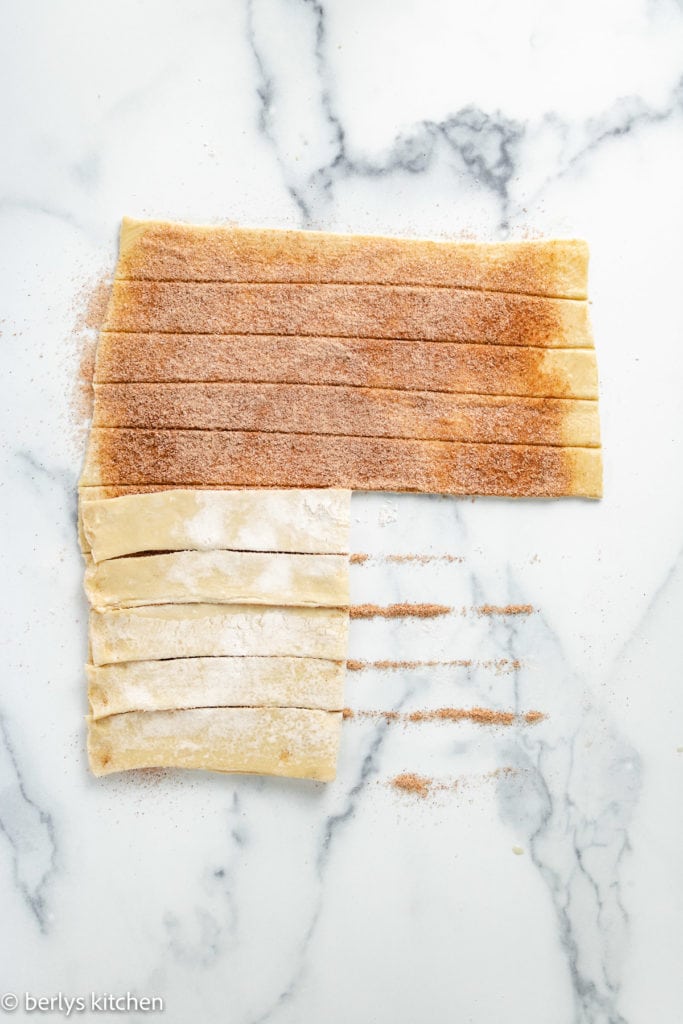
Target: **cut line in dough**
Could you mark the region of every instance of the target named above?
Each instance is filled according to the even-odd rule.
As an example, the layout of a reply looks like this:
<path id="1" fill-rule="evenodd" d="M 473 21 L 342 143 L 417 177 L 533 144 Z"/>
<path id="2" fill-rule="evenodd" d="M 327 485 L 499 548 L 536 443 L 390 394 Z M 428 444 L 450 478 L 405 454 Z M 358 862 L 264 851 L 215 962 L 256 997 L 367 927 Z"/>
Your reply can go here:
<path id="1" fill-rule="evenodd" d="M 311 490 L 243 490 L 239 491 L 179 489 L 144 495 L 134 495 L 102 500 L 90 500 L 85 490 L 81 504 L 84 533 L 96 561 L 147 551 L 230 549 L 234 550 L 315 553 L 347 553 L 349 543 L 350 491 L 329 489 Z"/>
<path id="2" fill-rule="evenodd" d="M 85 591 L 94 608 L 129 608 L 145 605 L 203 603 L 284 606 L 339 607 L 349 605 L 349 564 L 347 555 L 324 555 L 203 550 L 120 558 L 89 564 L 85 576 Z"/>
<path id="3" fill-rule="evenodd" d="M 240 605 L 225 606 L 206 604 L 148 606 L 126 610 L 92 611 L 90 619 L 91 661 L 96 665 L 133 661 L 145 661 L 176 658 L 221 656 L 292 656 L 342 661 L 346 659 L 349 615 L 347 610 L 315 608 L 274 608 Z"/>
<path id="4" fill-rule="evenodd" d="M 343 709 L 345 668 L 343 662 L 293 657 L 207 657 L 159 661 L 143 661 L 101 666 L 87 665 L 92 719 L 132 711 L 153 711 L 200 707 L 243 706 L 294 707 L 338 711 Z"/>
<path id="5" fill-rule="evenodd" d="M 326 781 L 334 780 L 342 717 L 341 713 L 293 708 L 202 708 L 198 709 L 151 712 L 133 712 L 111 716 L 89 723 L 88 750 L 92 771 L 97 776 L 135 768 L 165 767 L 276 775 Z"/>

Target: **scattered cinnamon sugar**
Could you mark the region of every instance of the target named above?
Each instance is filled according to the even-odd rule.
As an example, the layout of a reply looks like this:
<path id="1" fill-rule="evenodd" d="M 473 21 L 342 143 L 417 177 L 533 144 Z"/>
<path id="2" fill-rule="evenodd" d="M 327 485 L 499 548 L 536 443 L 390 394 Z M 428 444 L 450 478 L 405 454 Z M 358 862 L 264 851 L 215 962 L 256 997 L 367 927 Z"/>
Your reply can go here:
<path id="1" fill-rule="evenodd" d="M 436 561 L 441 561 L 451 563 L 463 563 L 465 559 L 461 556 L 446 554 L 437 555 L 415 554 L 391 554 L 386 556 L 386 561 L 390 563 L 408 563 L 427 564 Z"/>
<path id="2" fill-rule="evenodd" d="M 515 714 L 511 712 L 496 711 L 480 707 L 475 707 L 470 709 L 458 708 L 441 708 L 432 710 L 411 712 L 408 716 L 408 722 L 418 722 L 439 720 L 456 721 L 468 720 L 477 724 L 488 725 L 511 725 L 515 720 Z"/>
<path id="3" fill-rule="evenodd" d="M 372 661 L 348 660 L 346 666 L 349 671 L 362 671 L 370 669 L 389 670 L 415 669 L 425 667 L 449 666 L 458 667 L 470 667 L 473 663 L 469 660 L 435 661 L 410 661 L 406 660 L 402 661 L 382 660 Z"/>
<path id="4" fill-rule="evenodd" d="M 371 555 L 360 553 L 355 553 L 350 555 L 350 564 L 362 564 L 368 561 Z"/>
<path id="5" fill-rule="evenodd" d="M 401 661 L 385 660 L 368 661 L 349 659 L 345 665 L 349 671 L 381 670 L 392 671 L 437 667 L 476 668 L 481 668 L 494 671 L 498 675 L 518 671 L 524 666 L 520 659 L 501 658 L 476 661 L 469 659 L 437 660 L 405 660 Z"/>
<path id="6" fill-rule="evenodd" d="M 519 774 L 522 769 L 506 766 L 483 774 L 478 777 L 467 777 L 457 778 L 451 781 L 441 781 L 412 772 L 405 772 L 396 776 L 389 781 L 390 785 L 401 792 L 424 799 L 438 792 L 454 792 L 473 782 L 484 781 L 489 781 L 499 778 Z"/>
<path id="7" fill-rule="evenodd" d="M 83 337 L 82 341 L 77 380 L 73 401 L 73 409 L 76 417 L 80 422 L 91 418 L 94 401 L 93 380 L 95 364 L 96 344 L 96 339 L 89 337 Z"/>
<path id="8" fill-rule="evenodd" d="M 434 784 L 434 780 L 412 773 L 404 773 L 394 777 L 391 781 L 391 785 L 395 788 L 405 792 L 411 793 L 424 798 L 428 796 L 432 787 Z"/>
<path id="9" fill-rule="evenodd" d="M 485 604 L 474 609 L 479 616 L 491 616 L 496 615 L 511 616 L 532 614 L 535 610 L 531 604 L 512 604 L 504 606 L 498 606 L 489 604 Z"/>
<path id="10" fill-rule="evenodd" d="M 83 286 L 74 301 L 74 319 L 71 336 L 79 349 L 78 370 L 70 403 L 73 421 L 77 429 L 85 424 L 92 414 L 94 397 L 93 392 L 93 382 L 97 339 L 96 334 L 102 325 L 111 293 L 112 283 L 108 276 L 103 276 L 95 281 Z"/>
<path id="11" fill-rule="evenodd" d="M 88 329 L 99 331 L 104 321 L 112 290 L 112 279 L 108 276 L 104 276 L 95 282 L 93 286 L 88 289 L 87 303 L 76 325 L 78 329 Z"/>
<path id="12" fill-rule="evenodd" d="M 459 722 L 468 721 L 474 724 L 486 726 L 510 726 L 514 724 L 536 724 L 547 717 L 544 713 L 534 710 L 518 715 L 510 711 L 498 711 L 482 707 L 464 708 L 446 707 L 434 709 L 417 710 L 409 713 L 403 713 L 392 710 L 355 710 L 347 707 L 342 710 L 344 719 L 359 718 L 379 718 L 389 722 L 419 723 L 441 721 Z"/>
<path id="13" fill-rule="evenodd" d="M 363 604 L 350 607 L 350 618 L 363 619 L 380 617 L 385 618 L 401 618 L 405 617 L 426 618 L 433 618 L 449 614 L 452 609 L 445 605 L 427 603 L 419 604 L 412 604 L 403 602 L 386 606 L 381 606 L 373 604 Z"/>

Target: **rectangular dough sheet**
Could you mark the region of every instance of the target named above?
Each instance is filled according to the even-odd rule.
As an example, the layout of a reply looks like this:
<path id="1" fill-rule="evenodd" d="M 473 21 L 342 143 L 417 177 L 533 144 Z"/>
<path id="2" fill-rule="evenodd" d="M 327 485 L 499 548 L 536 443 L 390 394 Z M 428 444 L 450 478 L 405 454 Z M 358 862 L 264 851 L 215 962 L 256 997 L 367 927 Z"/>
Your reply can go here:
<path id="1" fill-rule="evenodd" d="M 385 438 L 363 438 L 225 431 L 92 428 L 81 485 L 179 484 L 266 487 L 333 486 L 358 490 L 415 491 L 450 494 L 551 497 L 562 496 L 600 497 L 602 492 L 601 449 L 534 445 L 482 444 Z"/>
<path id="2" fill-rule="evenodd" d="M 242 281 L 396 283 L 445 285 L 586 299 L 588 258 L 588 247 L 583 240 L 538 240 L 496 243 L 464 242 L 440 242 L 417 239 L 214 226 L 200 226 L 123 218 L 117 276 L 123 278 Z"/>
<path id="3" fill-rule="evenodd" d="M 166 605 L 100 612 L 93 609 L 90 619 L 91 661 L 96 665 L 134 661 L 146 661 L 173 658 L 227 656 L 289 656 L 319 658 L 338 661 L 346 659 L 349 615 L 347 610 L 315 608 L 275 608 L 240 605 L 193 604 L 189 605 Z"/>
<path id="4" fill-rule="evenodd" d="M 133 768 L 174 767 L 230 772 L 269 774 L 325 781 L 335 779 L 342 713 L 294 708 L 245 708 L 206 708 L 152 712 L 134 712 L 112 716 L 89 723 L 88 749 L 92 772 L 98 776 Z"/>
<path id="5" fill-rule="evenodd" d="M 586 446 L 598 446 L 600 439 L 597 401 L 425 392 L 339 386 L 200 382 L 182 383 L 95 384 L 94 426 L 115 427 L 225 429 L 258 432 L 266 420 L 270 431 L 369 437 L 401 437 L 459 441 Z"/>
<path id="6" fill-rule="evenodd" d="M 101 332 L 97 350 L 94 382 L 188 382 L 207 381 L 341 385 L 424 391 L 592 399 L 599 397 L 595 349 L 555 349 L 501 345 L 356 338 L 196 334 L 161 334 Z"/>
<path id="7" fill-rule="evenodd" d="M 118 558 L 88 565 L 85 576 L 85 590 L 91 605 L 97 609 L 179 603 L 252 604 L 257 605 L 346 607 L 349 602 L 349 564 L 347 555 L 325 555 L 201 550 Z"/>
<path id="8" fill-rule="evenodd" d="M 314 553 L 347 553 L 349 543 L 350 491 L 329 489 L 311 490 L 179 490 L 80 502 L 84 533 L 96 561 L 147 551 L 230 549 L 239 550 Z"/>
<path id="9" fill-rule="evenodd" d="M 546 347 L 594 347 L 586 302 L 582 301 L 438 287 L 330 284 L 235 284 L 173 281 L 133 281 L 115 279 L 103 330 L 243 334 L 325 335 L 347 337 L 399 338 Z"/>
<path id="10" fill-rule="evenodd" d="M 152 711 L 201 707 L 247 706 L 308 708 L 339 712 L 343 708 L 345 664 L 340 661 L 290 657 L 203 657 L 158 661 L 143 661 L 87 667 L 91 716 L 95 719 L 130 711 Z"/>

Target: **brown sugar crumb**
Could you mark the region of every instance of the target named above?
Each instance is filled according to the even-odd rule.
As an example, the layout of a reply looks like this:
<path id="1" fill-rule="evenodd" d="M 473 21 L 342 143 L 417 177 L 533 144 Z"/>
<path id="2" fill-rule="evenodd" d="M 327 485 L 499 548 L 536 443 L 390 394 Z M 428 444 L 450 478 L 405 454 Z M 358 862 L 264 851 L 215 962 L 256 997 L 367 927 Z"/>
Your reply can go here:
<path id="1" fill-rule="evenodd" d="M 350 607 L 350 618 L 365 619 L 380 617 L 387 618 L 401 618 L 405 617 L 426 618 L 433 618 L 449 614 L 452 610 L 449 606 L 426 603 L 422 604 L 399 603 L 386 606 L 381 606 L 373 604 L 363 604 Z"/>
<path id="2" fill-rule="evenodd" d="M 435 780 L 412 773 L 404 773 L 397 776 L 391 780 L 391 785 L 395 788 L 404 792 L 411 793 L 423 798 L 428 796 Z"/>
<path id="3" fill-rule="evenodd" d="M 342 712 L 343 719 L 347 719 L 355 717 L 354 711 L 350 707 L 345 707 Z"/>
<path id="4" fill-rule="evenodd" d="M 524 720 L 529 724 L 535 724 L 546 719 L 547 717 L 545 714 L 537 710 L 532 710 L 524 713 Z"/>
<path id="5" fill-rule="evenodd" d="M 535 610 L 531 604 L 511 604 L 503 606 L 498 606 L 489 604 L 485 604 L 474 609 L 479 616 L 489 616 L 498 615 L 507 616 L 532 614 Z"/>
<path id="6" fill-rule="evenodd" d="M 370 556 L 369 554 L 361 553 L 355 553 L 350 555 L 350 564 L 363 564 L 369 560 Z"/>

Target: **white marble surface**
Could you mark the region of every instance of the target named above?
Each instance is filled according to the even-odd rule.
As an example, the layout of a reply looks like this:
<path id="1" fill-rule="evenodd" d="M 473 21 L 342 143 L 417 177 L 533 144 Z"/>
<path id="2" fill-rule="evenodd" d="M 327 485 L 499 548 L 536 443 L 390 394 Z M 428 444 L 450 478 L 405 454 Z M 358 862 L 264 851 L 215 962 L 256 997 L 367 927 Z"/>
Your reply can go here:
<path id="1" fill-rule="evenodd" d="M 3 158 L 0 162 L 2 414 L 2 633 L 0 857 L 3 933 L 1 992 L 78 996 L 92 991 L 162 996 L 165 1021 L 243 1024 L 442 1024 L 675 1024 L 683 1018 L 682 744 L 679 637 L 683 592 L 681 237 L 683 230 L 683 7 L 673 0 L 460 3 L 447 0 L 117 0 L 7 0 L 0 12 Z M 446 725 L 403 728 L 368 719 L 345 723 L 338 781 L 331 786 L 216 775 L 90 778 L 84 752 L 86 617 L 73 515 L 83 440 L 70 401 L 81 346 L 72 326 L 84 287 L 113 264 L 118 220 L 123 215 L 488 238 L 535 234 L 581 234 L 592 246 L 591 295 L 600 366 L 606 478 L 602 503 L 494 501 L 372 495 L 353 497 L 353 549 L 376 556 L 353 570 L 354 596 L 368 600 L 441 600 L 453 606 L 529 601 L 539 611 L 525 619 L 496 622 L 463 615 L 421 624 L 354 623 L 353 658 L 521 659 L 520 671 L 497 674 L 487 666 L 349 675 L 348 702 L 355 709 L 484 704 L 498 708 L 540 708 L 551 716 L 533 729 Z M 387 782 L 403 770 L 461 784 L 426 801 L 399 794 Z M 462 562 L 391 563 L 382 554 L 417 553 L 462 555 Z"/>

